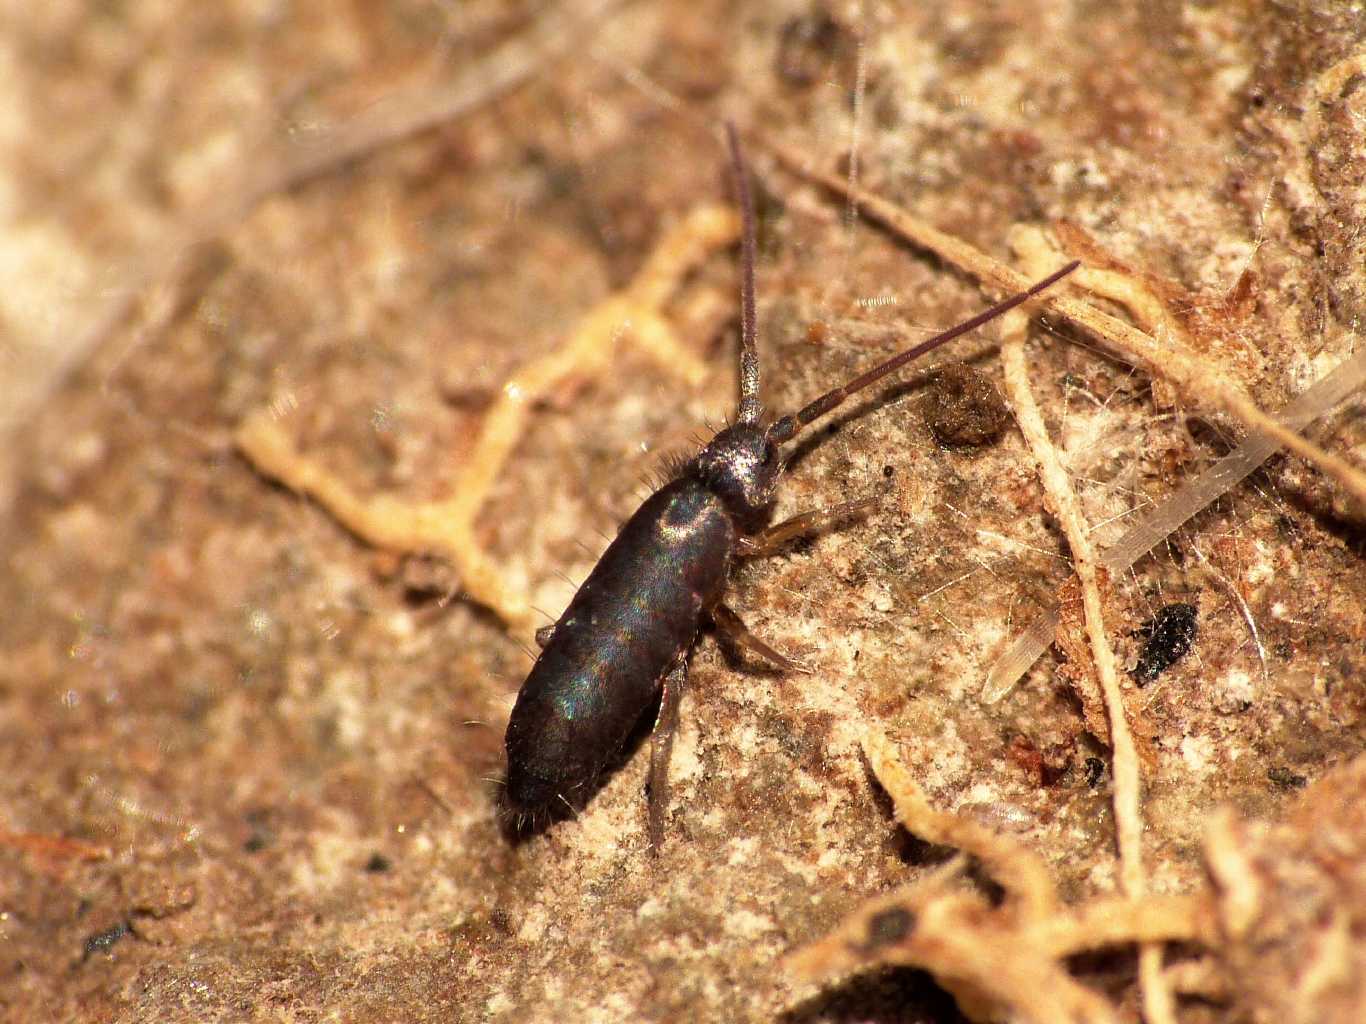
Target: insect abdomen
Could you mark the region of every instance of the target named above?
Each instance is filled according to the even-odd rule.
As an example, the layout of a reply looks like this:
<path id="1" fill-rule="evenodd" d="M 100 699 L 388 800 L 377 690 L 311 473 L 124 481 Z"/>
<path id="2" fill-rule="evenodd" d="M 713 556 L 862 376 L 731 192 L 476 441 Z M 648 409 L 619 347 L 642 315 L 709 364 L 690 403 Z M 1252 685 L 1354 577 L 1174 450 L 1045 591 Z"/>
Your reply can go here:
<path id="1" fill-rule="evenodd" d="M 737 531 L 720 501 L 701 482 L 686 477 L 670 483 L 650 497 L 628 521 L 577 592 L 519 692 L 507 729 L 508 797 L 513 806 L 535 810 L 592 782 L 628 737 L 641 715 L 657 699 L 661 677 L 694 640 L 701 616 L 719 598 L 727 579 Z"/>

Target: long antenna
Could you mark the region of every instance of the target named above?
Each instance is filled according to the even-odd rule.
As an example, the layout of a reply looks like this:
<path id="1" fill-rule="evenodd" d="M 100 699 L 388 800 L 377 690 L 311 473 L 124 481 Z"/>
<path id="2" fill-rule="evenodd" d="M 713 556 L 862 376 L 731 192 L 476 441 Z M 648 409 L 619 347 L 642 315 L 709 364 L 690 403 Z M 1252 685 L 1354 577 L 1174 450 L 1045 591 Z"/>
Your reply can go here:
<path id="1" fill-rule="evenodd" d="M 1081 261 L 1073 261 L 1025 290 L 1013 295 L 967 320 L 906 350 L 863 374 L 815 399 L 795 414 L 788 414 L 775 421 L 768 431 L 768 438 L 775 443 L 785 442 L 813 420 L 837 407 L 853 395 L 907 364 L 946 343 L 998 317 L 1035 296 L 1078 268 Z"/>
<path id="2" fill-rule="evenodd" d="M 746 166 L 734 122 L 727 121 L 725 125 L 734 179 L 742 216 L 742 252 L 740 398 L 737 417 L 739 422 L 754 423 L 758 421 L 762 412 L 759 398 L 760 372 L 757 348 L 757 326 L 754 279 L 756 226 L 753 202 Z"/>

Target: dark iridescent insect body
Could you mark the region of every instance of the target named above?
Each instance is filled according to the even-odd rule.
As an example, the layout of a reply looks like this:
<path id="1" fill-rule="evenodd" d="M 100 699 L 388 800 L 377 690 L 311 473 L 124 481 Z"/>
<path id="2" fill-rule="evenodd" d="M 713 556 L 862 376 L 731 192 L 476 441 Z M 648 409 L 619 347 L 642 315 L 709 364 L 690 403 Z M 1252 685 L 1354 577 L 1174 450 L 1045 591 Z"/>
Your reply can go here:
<path id="1" fill-rule="evenodd" d="M 544 648 L 518 694 L 507 728 L 507 801 L 521 820 L 562 803 L 572 806 L 617 754 L 645 713 L 659 703 L 651 765 L 650 840 L 658 845 L 667 797 L 667 759 L 690 648 L 702 623 L 709 618 L 739 646 L 792 671 L 801 668 L 753 636 L 721 599 L 735 559 L 767 550 L 873 503 L 853 501 L 765 528 L 783 463 L 777 448 L 815 418 L 919 356 L 1022 303 L 1077 267 L 1074 263 L 1019 294 L 898 355 L 793 413 L 762 426 L 754 306 L 754 216 L 743 160 L 733 127 L 727 126 L 731 155 L 743 215 L 741 393 L 736 423 L 722 431 L 670 481 L 643 503 L 606 550 L 557 623 L 539 637 Z"/>
<path id="2" fill-rule="evenodd" d="M 737 530 L 723 503 L 699 480 L 683 477 L 655 493 L 625 525 L 576 594 L 554 630 L 520 692 L 507 732 L 508 795 L 515 807 L 541 807 L 595 779 L 607 760 L 625 741 L 641 715 L 659 696 L 660 680 L 691 645 L 704 614 L 719 600 L 729 575 Z"/>

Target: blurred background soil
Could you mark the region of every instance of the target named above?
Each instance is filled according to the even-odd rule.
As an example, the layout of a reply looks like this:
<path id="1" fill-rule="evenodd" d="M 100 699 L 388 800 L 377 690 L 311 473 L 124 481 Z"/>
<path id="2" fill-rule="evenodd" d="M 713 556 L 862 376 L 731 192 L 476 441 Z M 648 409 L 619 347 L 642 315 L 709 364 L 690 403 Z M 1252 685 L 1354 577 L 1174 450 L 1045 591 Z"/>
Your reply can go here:
<path id="1" fill-rule="evenodd" d="M 0 18 L 0 1007 L 7 1020 L 954 1021 L 958 1010 L 925 974 L 893 970 L 819 990 L 793 986 L 778 962 L 857 906 L 944 858 L 896 829 L 857 748 L 870 723 L 890 733 L 936 806 L 976 816 L 1040 850 L 1071 900 L 1114 889 L 1108 752 L 1089 735 L 1051 652 L 1001 704 L 976 699 L 986 667 L 1066 577 L 1066 555 L 1014 423 L 986 445 L 943 449 L 922 416 L 934 375 L 914 372 L 814 434 L 781 494 L 778 517 L 868 493 L 884 496 L 874 514 L 740 570 L 731 601 L 758 634 L 816 666 L 813 677 L 780 677 L 699 640 L 675 756 L 669 840 L 657 859 L 646 852 L 643 756 L 612 774 L 582 815 L 519 844 L 508 841 L 495 814 L 503 724 L 531 658 L 489 612 L 461 599 L 449 567 L 376 551 L 247 465 L 230 440 L 244 415 L 273 405 L 300 447 L 363 491 L 444 497 L 489 404 L 515 367 L 552 349 L 596 302 L 628 282 L 669 223 L 730 194 L 715 126 L 724 115 L 755 125 L 886 196 L 1003 259 L 1011 224 L 1063 222 L 1117 266 L 1164 285 L 1194 340 L 1273 410 L 1353 351 L 1366 307 L 1366 76 L 1323 77 L 1362 51 L 1365 19 L 1352 3 L 721 3 L 78 3 L 10 4 Z M 1366 635 L 1363 513 L 1305 464 L 1278 457 L 1118 581 L 1106 608 L 1125 665 L 1141 663 L 1144 625 L 1174 603 L 1195 607 L 1194 649 L 1142 687 L 1147 858 L 1158 891 L 1203 886 L 1200 840 L 1214 807 L 1276 821 L 1299 791 L 1362 752 Z M 576 378 L 541 409 L 479 520 L 479 539 L 537 606 L 556 616 L 660 463 L 728 416 L 734 403 L 734 256 L 717 253 L 669 304 L 679 335 L 716 368 L 703 389 L 688 389 L 626 345 L 605 378 Z M 759 279 L 766 402 L 783 411 L 986 301 L 969 278 L 869 227 L 753 150 L 762 214 Z M 1033 382 L 1101 543 L 1228 449 L 1235 425 L 1198 415 L 1055 323 L 1030 344 Z M 347 149 L 349 128 L 399 123 L 427 98 L 458 85 L 469 101 L 428 129 Z M 1183 1004 L 1182 1021 L 1258 1020 L 1271 998 L 1252 986 L 1228 1000 Z M 1366 432 L 1359 405 L 1311 432 L 1324 447 L 1363 461 Z M 1133 956 L 1125 951 L 1077 966 L 1099 988 L 1127 991 Z M 1000 380 L 989 331 L 953 353 Z M 534 59 L 505 82 L 513 50 L 522 39 Z"/>

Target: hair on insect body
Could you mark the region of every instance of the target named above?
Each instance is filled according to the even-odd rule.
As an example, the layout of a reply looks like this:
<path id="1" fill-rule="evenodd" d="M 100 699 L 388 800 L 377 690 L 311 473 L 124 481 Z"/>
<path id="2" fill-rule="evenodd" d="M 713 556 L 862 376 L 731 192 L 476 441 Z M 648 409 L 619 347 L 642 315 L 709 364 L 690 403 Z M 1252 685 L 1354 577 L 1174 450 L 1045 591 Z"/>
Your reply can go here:
<path id="1" fill-rule="evenodd" d="M 587 795 L 648 710 L 658 704 L 651 752 L 649 834 L 652 847 L 660 844 L 667 805 L 667 765 L 686 676 L 686 660 L 701 624 L 708 619 L 737 646 L 791 672 L 803 668 L 751 634 L 721 598 L 737 559 L 765 553 L 871 505 L 871 500 L 849 502 L 766 525 L 784 464 L 778 448 L 814 420 L 838 407 L 848 398 L 932 350 L 984 324 L 1042 292 L 1079 266 L 1071 263 L 1027 289 L 910 348 L 788 414 L 767 422 L 760 403 L 754 281 L 755 219 L 746 166 L 734 126 L 726 124 L 730 161 L 742 216 L 740 394 L 736 418 L 658 488 L 625 523 L 557 621 L 536 634 L 541 650 L 517 697 L 506 732 L 507 771 L 505 799 L 518 827 L 549 819 L 556 804 L 568 807 Z"/>

